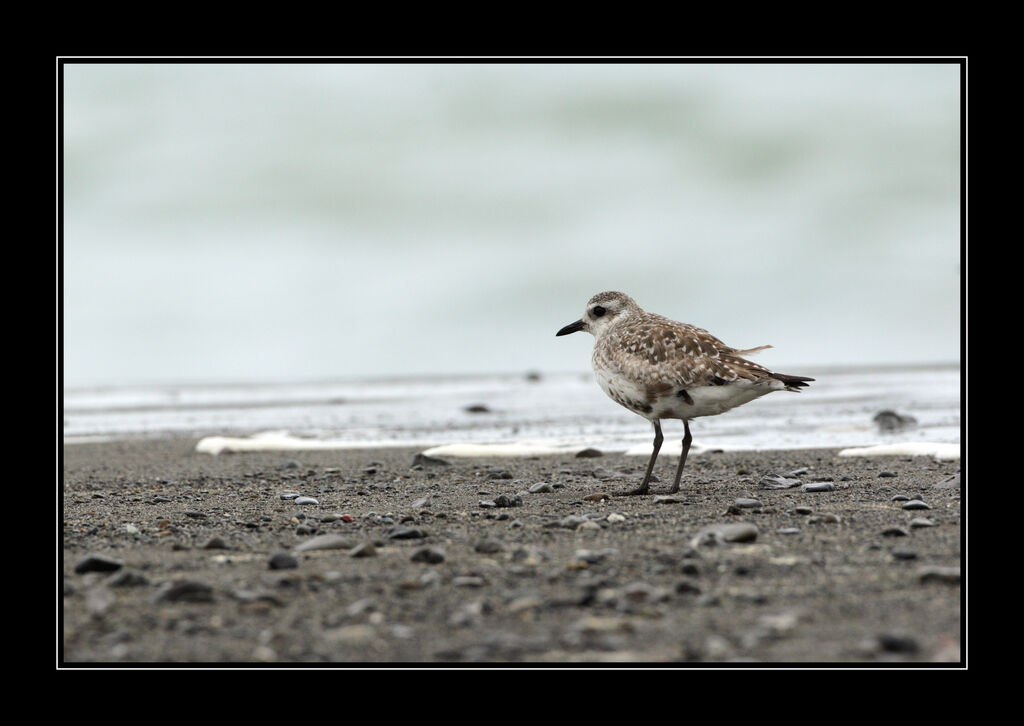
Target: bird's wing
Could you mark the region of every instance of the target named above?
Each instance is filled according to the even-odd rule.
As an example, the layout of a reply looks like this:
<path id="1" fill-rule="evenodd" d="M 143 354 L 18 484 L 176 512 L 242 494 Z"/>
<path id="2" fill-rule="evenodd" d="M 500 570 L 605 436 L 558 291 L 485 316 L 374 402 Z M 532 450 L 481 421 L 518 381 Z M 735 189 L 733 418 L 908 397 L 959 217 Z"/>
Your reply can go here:
<path id="1" fill-rule="evenodd" d="M 743 358 L 739 354 L 763 349 L 740 350 L 730 347 L 703 329 L 650 314 L 647 319 L 630 327 L 630 332 L 616 341 L 619 353 L 618 366 L 622 373 L 648 389 L 650 393 L 665 393 L 672 389 L 697 386 L 720 385 L 740 379 L 763 380 L 769 377 L 770 370 Z"/>

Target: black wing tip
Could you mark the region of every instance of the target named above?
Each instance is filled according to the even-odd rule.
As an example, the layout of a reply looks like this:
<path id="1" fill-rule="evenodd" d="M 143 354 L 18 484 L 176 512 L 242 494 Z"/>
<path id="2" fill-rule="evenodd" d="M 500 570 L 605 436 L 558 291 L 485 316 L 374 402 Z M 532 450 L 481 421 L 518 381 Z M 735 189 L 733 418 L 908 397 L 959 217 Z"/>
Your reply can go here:
<path id="1" fill-rule="evenodd" d="M 789 375 L 790 374 L 770 373 L 771 377 L 784 383 L 788 390 L 797 391 L 801 388 L 808 387 L 808 382 L 812 382 L 816 380 L 810 377 Z"/>

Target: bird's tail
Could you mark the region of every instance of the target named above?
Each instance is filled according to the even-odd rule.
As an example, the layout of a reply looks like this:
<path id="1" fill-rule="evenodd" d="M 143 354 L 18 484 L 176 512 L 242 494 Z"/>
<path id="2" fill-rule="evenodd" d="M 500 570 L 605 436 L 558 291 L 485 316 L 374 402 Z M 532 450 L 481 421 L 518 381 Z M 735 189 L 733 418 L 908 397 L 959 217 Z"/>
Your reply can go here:
<path id="1" fill-rule="evenodd" d="M 784 383 L 786 390 L 795 392 L 799 392 L 801 388 L 808 386 L 808 382 L 816 380 L 809 377 L 791 375 L 779 373 L 770 373 L 771 377 Z"/>

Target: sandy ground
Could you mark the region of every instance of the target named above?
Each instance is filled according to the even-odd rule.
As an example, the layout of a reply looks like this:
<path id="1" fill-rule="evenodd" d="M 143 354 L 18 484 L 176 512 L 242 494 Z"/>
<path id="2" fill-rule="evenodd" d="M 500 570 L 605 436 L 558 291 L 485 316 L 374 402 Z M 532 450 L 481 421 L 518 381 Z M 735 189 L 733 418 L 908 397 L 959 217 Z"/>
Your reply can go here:
<path id="1" fill-rule="evenodd" d="M 651 663 L 667 666 L 724 662 L 795 663 L 961 663 L 961 487 L 937 484 L 959 471 L 959 462 L 938 462 L 926 457 L 840 458 L 830 449 L 692 455 L 676 502 L 657 499 L 672 479 L 676 458 L 661 457 L 653 496 L 600 498 L 637 485 L 646 460 L 610 453 L 596 458 L 468 459 L 413 464 L 416 450 L 394 449 L 227 454 L 216 457 L 194 452 L 194 438 L 65 445 L 62 500 L 62 664 L 197 663 L 429 664 L 504 663 Z M 802 469 L 792 480 L 832 483 L 834 490 L 768 489 L 761 479 Z M 709 525 L 748 523 L 745 542 L 699 535 Z M 929 509 L 905 510 L 900 496 L 922 500 Z M 304 505 L 282 497 L 289 490 L 317 500 Z M 323 549 L 296 551 L 297 547 L 323 536 Z"/>

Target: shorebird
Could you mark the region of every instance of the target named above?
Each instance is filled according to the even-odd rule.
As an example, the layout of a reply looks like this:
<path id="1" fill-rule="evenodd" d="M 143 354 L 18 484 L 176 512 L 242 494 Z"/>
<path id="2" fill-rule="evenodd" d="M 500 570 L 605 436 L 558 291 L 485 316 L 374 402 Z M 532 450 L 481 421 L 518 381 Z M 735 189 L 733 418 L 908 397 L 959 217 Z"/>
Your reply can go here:
<path id="1" fill-rule="evenodd" d="M 663 441 L 660 420 L 679 419 L 685 424 L 681 456 L 670 493 L 677 493 L 692 439 L 688 421 L 697 417 L 717 415 L 776 390 L 798 391 L 814 378 L 777 373 L 741 357 L 773 346 L 767 345 L 746 349 L 731 348 L 705 330 L 645 311 L 628 295 L 615 291 L 598 293 L 589 300 L 582 318 L 560 329 L 556 337 L 586 330 L 595 336 L 592 363 L 599 387 L 615 402 L 649 420 L 655 431 L 652 454 L 643 480 L 638 488 L 621 494 L 648 494 L 652 471 Z"/>

